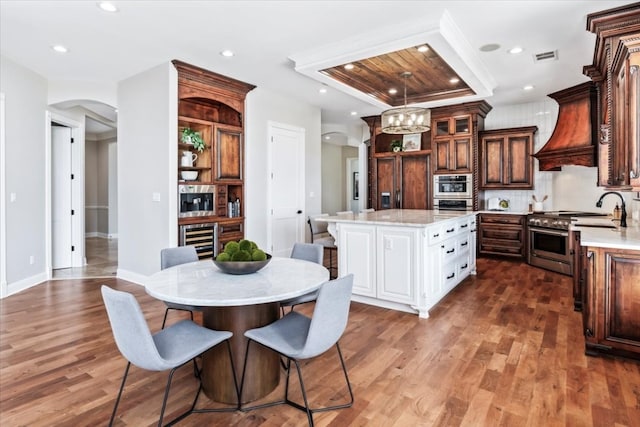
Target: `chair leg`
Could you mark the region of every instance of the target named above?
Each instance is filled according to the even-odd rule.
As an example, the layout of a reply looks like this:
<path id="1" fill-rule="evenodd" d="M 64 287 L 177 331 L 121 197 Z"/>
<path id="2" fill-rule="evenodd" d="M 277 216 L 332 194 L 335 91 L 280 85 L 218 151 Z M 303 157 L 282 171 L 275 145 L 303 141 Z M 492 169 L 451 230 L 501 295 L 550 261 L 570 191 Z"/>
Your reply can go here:
<path id="1" fill-rule="evenodd" d="M 124 387 L 128 373 L 131 364 L 132 363 L 128 362 L 125 369 L 121 384 L 116 400 L 112 413 L 109 423 L 109 427 L 111 427 L 113 424 L 115 417 L 117 409 Z"/>
<path id="2" fill-rule="evenodd" d="M 164 329 L 169 310 L 171 309 L 167 307 L 165 311 L 165 312 L 162 324 L 161 329 Z"/>
<path id="3" fill-rule="evenodd" d="M 184 310 L 175 308 L 171 308 L 167 307 L 165 311 L 165 312 L 162 324 L 161 329 L 164 329 L 165 325 L 169 310 L 175 310 L 188 311 L 190 314 L 191 321 L 194 321 L 194 318 L 193 311 L 189 310 Z"/>

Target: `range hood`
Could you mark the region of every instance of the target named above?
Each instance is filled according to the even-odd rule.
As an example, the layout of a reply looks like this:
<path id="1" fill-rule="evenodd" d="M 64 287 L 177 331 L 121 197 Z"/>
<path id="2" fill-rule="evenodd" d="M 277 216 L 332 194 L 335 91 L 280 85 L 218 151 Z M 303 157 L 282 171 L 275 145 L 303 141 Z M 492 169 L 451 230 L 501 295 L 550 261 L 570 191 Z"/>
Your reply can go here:
<path id="1" fill-rule="evenodd" d="M 597 118 L 597 90 L 594 82 L 588 82 L 547 95 L 559 103 L 559 112 L 556 126 L 548 142 L 534 155 L 539 161 L 539 171 L 558 171 L 564 165 L 596 166 Z"/>

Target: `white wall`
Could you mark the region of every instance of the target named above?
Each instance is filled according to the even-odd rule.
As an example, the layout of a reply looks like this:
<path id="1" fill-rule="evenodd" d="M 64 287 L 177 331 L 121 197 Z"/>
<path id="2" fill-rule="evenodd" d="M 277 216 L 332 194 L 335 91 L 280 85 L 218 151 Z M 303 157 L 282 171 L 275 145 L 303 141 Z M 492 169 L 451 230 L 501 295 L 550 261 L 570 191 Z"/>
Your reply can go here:
<path id="1" fill-rule="evenodd" d="M 6 256 L 6 273 L 8 288 L 2 291 L 12 293 L 12 289 L 26 287 L 45 279 L 45 152 L 47 81 L 42 77 L 3 56 L 0 59 L 0 90 L 5 96 L 5 162 L 3 166 L 6 179 L 6 199 L 1 201 L 6 210 L 6 235 L 7 253 L 0 256 Z M 11 194 L 15 194 L 15 201 L 11 201 Z M 33 255 L 33 265 L 29 262 Z"/>
<path id="2" fill-rule="evenodd" d="M 118 86 L 118 204 L 119 208 L 118 221 L 119 234 L 118 255 L 118 277 L 138 282 L 160 269 L 160 252 L 162 248 L 177 245 L 177 204 L 176 199 L 177 165 L 177 70 L 168 62 L 120 82 Z"/>
<path id="3" fill-rule="evenodd" d="M 345 199 L 343 186 L 345 173 L 342 152 L 342 146 L 327 143 L 323 143 L 321 152 L 322 154 L 321 176 L 323 192 L 322 193 L 322 204 L 321 208 L 323 213 L 335 214 L 335 212 L 344 210 Z"/>
<path id="4" fill-rule="evenodd" d="M 305 129 L 305 216 L 317 213 L 321 211 L 320 150 L 320 109 L 274 92 L 259 87 L 248 93 L 245 105 L 245 193 L 246 205 L 245 235 L 260 246 L 266 246 L 267 242 L 268 211 L 269 201 L 267 195 L 268 172 L 267 167 L 268 122 L 272 121 Z"/>

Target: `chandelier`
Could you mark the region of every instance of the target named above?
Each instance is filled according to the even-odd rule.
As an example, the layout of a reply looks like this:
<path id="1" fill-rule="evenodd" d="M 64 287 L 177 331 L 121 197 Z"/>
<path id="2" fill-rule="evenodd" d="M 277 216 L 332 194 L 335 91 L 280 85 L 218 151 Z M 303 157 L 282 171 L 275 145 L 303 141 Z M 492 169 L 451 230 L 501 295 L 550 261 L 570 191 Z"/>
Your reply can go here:
<path id="1" fill-rule="evenodd" d="M 407 98 L 406 79 L 412 76 L 412 73 L 405 71 L 399 75 L 404 78 L 404 106 L 390 109 L 383 112 L 381 116 L 382 132 L 389 134 L 409 134 L 427 132 L 430 128 L 430 110 L 419 107 L 407 107 Z"/>

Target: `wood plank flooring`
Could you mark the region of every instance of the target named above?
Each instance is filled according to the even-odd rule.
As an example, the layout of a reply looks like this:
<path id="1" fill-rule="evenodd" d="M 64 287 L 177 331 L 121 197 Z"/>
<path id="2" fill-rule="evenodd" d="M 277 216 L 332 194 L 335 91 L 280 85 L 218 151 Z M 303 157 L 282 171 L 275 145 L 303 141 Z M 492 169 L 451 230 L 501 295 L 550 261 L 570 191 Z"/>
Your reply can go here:
<path id="1" fill-rule="evenodd" d="M 572 311 L 571 278 L 511 261 L 479 259 L 477 276 L 467 279 L 431 311 L 429 319 L 352 302 L 349 324 L 341 343 L 356 399 L 352 409 L 316 414 L 317 426 L 640 426 L 640 363 L 631 360 L 585 357 L 580 314 Z M 0 301 L 0 426 L 84 426 L 107 425 L 125 364 L 114 343 L 99 291 L 102 283 L 136 294 L 153 332 L 161 327 L 164 304 L 146 295 L 143 288 L 120 279 L 53 280 Z M 118 413 L 117 426 L 143 426 L 156 424 L 167 374 L 149 372 L 133 367 Z M 280 406 L 250 412 L 195 414 L 179 423 L 183 426 L 305 426 L 306 415 L 290 407 Z M 340 402 L 347 397 L 334 350 L 303 366 L 313 403 Z M 168 409 L 168 417 L 189 405 L 197 386 L 190 364 L 177 372 Z M 205 398 L 199 406 L 214 405 Z M 280 397 L 281 386 L 270 397 Z M 299 310 L 310 313 L 312 304 Z M 172 322 L 181 314 L 172 314 Z"/>

